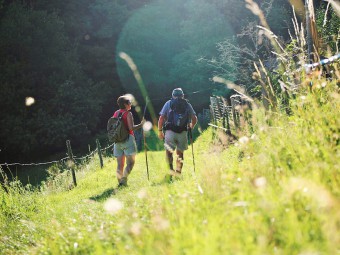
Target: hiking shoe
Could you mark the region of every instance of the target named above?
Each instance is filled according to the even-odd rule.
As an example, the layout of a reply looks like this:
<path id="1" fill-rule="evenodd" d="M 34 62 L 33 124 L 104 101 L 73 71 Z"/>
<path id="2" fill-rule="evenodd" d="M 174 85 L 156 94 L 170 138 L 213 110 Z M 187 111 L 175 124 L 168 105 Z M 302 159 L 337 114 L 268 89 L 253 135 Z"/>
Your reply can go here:
<path id="1" fill-rule="evenodd" d="M 171 169 L 169 174 L 174 177 L 176 177 L 180 178 L 181 176 L 181 172 L 177 171 Z"/>
<path id="2" fill-rule="evenodd" d="M 173 180 L 173 176 L 169 174 L 166 174 L 164 180 L 166 182 L 171 183 Z"/>
<path id="3" fill-rule="evenodd" d="M 120 182 L 119 180 L 118 188 L 127 187 L 128 186 L 127 183 L 127 179 L 128 178 L 125 177 L 121 178 Z"/>
<path id="4" fill-rule="evenodd" d="M 127 184 L 120 183 L 117 185 L 117 189 L 119 189 L 124 188 L 128 186 Z"/>

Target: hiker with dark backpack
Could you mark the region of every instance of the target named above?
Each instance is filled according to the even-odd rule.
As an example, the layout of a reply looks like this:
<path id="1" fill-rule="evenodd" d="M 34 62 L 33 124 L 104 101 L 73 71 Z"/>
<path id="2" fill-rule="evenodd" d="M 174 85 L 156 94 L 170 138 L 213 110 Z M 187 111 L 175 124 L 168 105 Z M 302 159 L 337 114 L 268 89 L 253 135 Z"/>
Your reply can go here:
<path id="1" fill-rule="evenodd" d="M 109 140 L 114 143 L 114 155 L 117 159 L 117 171 L 118 187 L 122 187 L 127 186 L 127 179 L 133 168 L 135 163 L 135 156 L 137 153 L 137 147 L 133 131 L 142 127 L 145 121 L 144 118 L 138 126 L 134 124 L 133 116 L 131 112 L 131 102 L 128 96 L 121 96 L 117 99 L 117 103 L 120 109 L 115 112 L 113 116 L 109 119 L 107 128 L 108 130 Z M 125 161 L 126 161 L 126 166 L 124 170 Z"/>
<path id="2" fill-rule="evenodd" d="M 166 152 L 166 159 L 169 169 L 169 175 L 170 177 L 174 176 L 179 177 L 181 176 L 183 164 L 184 156 L 184 151 L 188 149 L 188 140 L 187 135 L 188 129 L 192 130 L 197 122 L 197 117 L 195 112 L 193 108 L 189 102 L 184 98 L 184 94 L 182 88 L 175 88 L 172 93 L 172 99 L 166 102 L 160 112 L 160 116 L 158 122 L 158 135 L 160 139 L 164 139 L 164 144 Z M 173 154 L 176 151 L 177 156 L 176 165 L 174 169 L 173 162 Z"/>

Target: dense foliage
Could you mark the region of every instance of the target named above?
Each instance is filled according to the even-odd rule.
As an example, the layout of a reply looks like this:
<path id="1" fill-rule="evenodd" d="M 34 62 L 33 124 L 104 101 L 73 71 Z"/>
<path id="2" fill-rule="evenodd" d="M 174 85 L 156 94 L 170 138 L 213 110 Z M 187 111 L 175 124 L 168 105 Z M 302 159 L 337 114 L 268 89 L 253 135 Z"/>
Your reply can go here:
<path id="1" fill-rule="evenodd" d="M 43 148 L 58 148 L 64 145 L 67 138 L 81 139 L 79 137 L 88 137 L 89 132 L 95 128 L 98 121 L 97 113 L 101 110 L 103 94 L 98 93 L 101 84 L 92 82 L 84 73 L 78 59 L 75 48 L 65 34 L 64 24 L 56 14 L 48 14 L 44 11 L 34 11 L 17 4 L 12 4 L 7 10 L 1 21 L 0 33 L 1 39 L 0 45 L 1 65 L 1 97 L 0 101 L 2 114 L 0 121 L 1 129 L 0 135 L 2 150 L 5 152 L 14 150 L 18 153 L 38 152 Z M 25 100 L 28 96 L 33 97 L 37 102 L 30 107 L 25 107 Z"/>
<path id="2" fill-rule="evenodd" d="M 207 15 L 205 8 L 214 13 L 215 23 L 224 18 L 219 12 L 232 15 L 225 2 L 238 9 L 237 2 L 213 0 L 209 3 L 185 1 L 185 6 L 195 9 L 191 12 L 184 8 L 175 10 L 164 1 L 159 0 L 150 4 L 151 12 L 144 6 L 127 22 L 118 44 L 122 47 L 129 46 L 145 77 L 150 95 L 159 96 L 169 88 L 153 86 L 151 81 L 168 77 L 164 83 L 180 74 L 183 80 L 199 82 L 211 72 L 222 77 L 214 80 L 236 89 L 243 89 L 224 80 L 233 78 L 226 67 L 233 59 L 240 66 L 232 72 L 245 74 L 239 79 L 250 79 L 247 75 L 247 54 L 252 58 L 263 57 L 264 61 L 255 62 L 254 83 L 261 84 L 263 100 L 247 97 L 242 98 L 248 102 L 237 106 L 239 125 L 231 125 L 232 137 L 224 131 L 210 127 L 202 133 L 185 155 L 182 176 L 171 181 L 164 177 L 167 168 L 163 150 L 137 154 L 134 169 L 129 177 L 129 187 L 114 190 L 116 161 L 110 156 L 104 158 L 104 167 L 101 169 L 97 155 L 89 155 L 90 159 L 81 165 L 70 162 L 50 166 L 47 170 L 49 175 L 39 186 L 23 185 L 18 179 L 10 180 L 0 165 L 0 252 L 6 254 L 337 254 L 340 249 L 340 185 L 339 162 L 340 129 L 339 62 L 329 64 L 331 71 L 323 73 L 318 70 L 305 70 L 302 65 L 307 62 L 305 34 L 296 23 L 290 41 L 279 48 L 270 36 L 259 45 L 255 20 L 237 22 L 236 17 L 229 28 L 242 33 L 217 44 L 216 59 L 204 59 L 207 64 L 216 67 L 208 71 L 189 64 L 196 62 L 195 53 L 215 51 L 209 46 L 219 36 L 205 26 L 198 17 Z M 107 26 L 110 22 L 122 25 L 138 6 L 136 1 L 63 1 L 53 2 L 38 0 L 24 2 L 0 1 L 0 40 L 1 93 L 0 97 L 1 147 L 6 154 L 38 151 L 38 144 L 46 152 L 71 136 L 78 140 L 90 137 L 90 132 L 97 132 L 99 123 L 110 93 L 114 94 L 106 72 L 94 72 L 96 67 L 108 68 L 114 56 L 120 28 Z M 325 21 L 321 11 L 317 13 L 318 31 L 322 38 L 335 37 L 335 42 L 320 45 L 320 52 L 330 54 L 338 50 L 339 18 L 332 9 Z M 271 14 L 280 15 L 274 1 L 259 1 L 268 21 Z M 158 23 L 149 21 L 168 11 L 172 19 Z M 158 62 L 153 51 L 165 58 L 174 57 L 171 62 Z M 160 141 L 152 132 L 145 132 L 148 142 Z M 153 39 L 163 41 L 162 46 L 171 49 L 169 57 Z M 75 172 L 78 185 L 72 185 L 70 166 Z M 270 66 L 269 60 L 277 49 L 276 65 Z M 228 47 L 241 54 L 232 59 Z M 121 77 L 129 78 L 122 67 L 118 67 Z M 147 23 L 158 33 L 143 30 Z M 132 84 L 123 84 L 127 90 L 135 91 Z M 149 70 L 157 70 L 163 73 L 161 78 Z M 36 99 L 32 106 L 32 98 L 24 104 L 27 95 Z M 140 37 L 135 42 L 129 31 Z M 172 63 L 179 65 L 184 69 L 173 69 Z M 207 40 L 200 38 L 206 33 L 211 33 Z M 253 9 L 254 13 L 261 18 L 260 10 Z M 179 41 L 173 41 L 172 36 L 179 36 Z M 77 9 L 78 15 L 68 15 Z M 218 89 L 217 93 L 224 94 L 224 90 Z M 103 57 L 106 61 L 94 62 Z M 163 71 L 165 67 L 170 68 L 168 73 Z"/>
<path id="3" fill-rule="evenodd" d="M 141 9 L 132 16 L 125 26 L 117 46 L 117 51 L 122 51 L 127 53 L 134 59 L 142 74 L 151 98 L 156 98 L 160 96 L 160 90 L 164 93 L 162 97 L 171 95 L 171 90 L 175 87 L 183 87 L 186 93 L 203 89 L 212 85 L 209 79 L 212 76 L 213 68 L 199 60 L 203 58 L 211 58 L 217 53 L 215 44 L 227 37 L 231 37 L 233 33 L 231 28 L 227 20 L 215 6 L 204 1 L 187 1 L 184 5 L 182 1 L 156 1 L 156 2 Z M 131 90 L 134 94 L 138 94 L 138 88 L 127 65 L 119 60 L 119 72 L 123 85 Z M 200 94 L 200 97 L 195 99 L 206 105 L 209 99 L 205 94 Z M 236 67 L 232 66 L 228 70 L 231 74 L 235 72 Z"/>
<path id="4" fill-rule="evenodd" d="M 38 0 L 34 1 L 0 1 L 0 65 L 1 69 L 0 84 L 0 161 L 23 161 L 65 150 L 65 140 L 70 138 L 73 147 L 87 150 L 87 145 L 93 143 L 94 138 L 105 129 L 107 119 L 116 107 L 115 99 L 124 92 L 134 93 L 139 100 L 142 93 L 136 88 L 134 78 L 124 62 L 116 54 L 123 50 L 133 57 L 145 82 L 150 98 L 162 99 L 152 102 L 157 113 L 174 87 L 182 86 L 187 93 L 199 90 L 203 92 L 191 95 L 189 99 L 198 112 L 207 105 L 211 91 L 223 95 L 231 92 L 223 86 L 213 83 L 211 79 L 215 74 L 252 88 L 255 82 L 251 79 L 253 61 L 259 58 L 271 59 L 266 42 L 261 44 L 256 40 L 258 20 L 245 6 L 245 2 L 237 0 L 194 1 L 136 0 L 103 0 L 55 1 Z M 258 1 L 275 33 L 282 35 L 284 41 L 290 18 L 290 6 L 286 0 Z M 26 97 L 32 97 L 36 100 L 32 106 L 25 106 Z"/>
<path id="5" fill-rule="evenodd" d="M 5 1 L 0 10 L 0 32 L 1 36 L 0 49 L 1 83 L 0 106 L 1 122 L 0 129 L 0 159 L 5 160 L 25 160 L 37 156 L 41 158 L 61 149 L 65 151 L 65 140 L 70 139 L 75 147 L 82 145 L 86 148 L 100 130 L 105 128 L 105 122 L 113 110 L 114 98 L 123 93 L 115 69 L 114 52 L 115 44 L 122 26 L 133 10 L 143 4 L 143 1 L 41 1 Z M 33 97 L 36 102 L 30 107 L 25 105 L 25 97 Z"/>

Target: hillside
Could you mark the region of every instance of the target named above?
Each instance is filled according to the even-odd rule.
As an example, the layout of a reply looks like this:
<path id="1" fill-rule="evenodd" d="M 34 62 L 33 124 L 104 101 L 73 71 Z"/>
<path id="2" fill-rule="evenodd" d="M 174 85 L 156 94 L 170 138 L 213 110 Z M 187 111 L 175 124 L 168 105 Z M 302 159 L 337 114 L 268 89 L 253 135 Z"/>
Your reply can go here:
<path id="1" fill-rule="evenodd" d="M 17 182 L 11 183 L 1 189 L 0 202 L 0 254 L 337 254 L 340 250 L 340 223 L 339 126 L 339 92 L 336 83 L 329 83 L 325 86 L 313 89 L 313 93 L 303 93 L 291 103 L 292 114 L 265 113 L 261 108 L 253 111 L 251 132 L 246 131 L 236 144 L 224 144 L 225 134 L 214 134 L 212 129 L 205 130 L 194 144 L 196 173 L 193 168 L 191 148 L 186 152 L 183 179 L 170 183 L 164 182 L 165 168 L 164 152 L 148 152 L 150 181 L 147 180 L 144 152 L 138 154 L 136 164 L 129 180 L 129 187 L 112 192 L 117 183 L 115 176 L 116 162 L 111 158 L 104 158 L 104 169 L 100 168 L 98 159 L 94 159 L 87 165 L 77 169 L 78 186 L 70 190 L 63 188 L 71 180 L 69 175 L 60 175 L 52 185 L 47 183 L 38 190 L 29 186 L 23 187 Z"/>

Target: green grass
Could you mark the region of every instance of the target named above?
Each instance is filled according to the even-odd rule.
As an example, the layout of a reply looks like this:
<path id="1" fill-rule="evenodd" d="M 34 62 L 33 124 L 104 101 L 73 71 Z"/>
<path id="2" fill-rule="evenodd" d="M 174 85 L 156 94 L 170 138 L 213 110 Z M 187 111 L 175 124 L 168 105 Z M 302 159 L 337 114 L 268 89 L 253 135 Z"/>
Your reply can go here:
<path id="1" fill-rule="evenodd" d="M 0 195 L 0 254 L 286 254 L 340 254 L 340 221 L 339 126 L 340 100 L 337 86 L 329 83 L 329 86 L 297 98 L 292 104 L 293 115 L 289 116 L 280 113 L 264 114 L 262 108 L 253 112 L 253 134 L 245 132 L 243 138 L 234 145 L 226 144 L 224 134 L 219 134 L 213 139 L 213 130 L 207 129 L 194 143 L 196 170 L 195 174 L 192 161 L 191 148 L 186 152 L 182 179 L 169 184 L 163 181 L 166 171 L 164 151 L 148 152 L 150 181 L 147 180 L 144 151 L 138 154 L 136 164 L 129 179 L 129 187 L 112 194 L 113 189 L 117 184 L 115 173 L 116 163 L 113 158 L 104 158 L 104 168 L 100 169 L 97 157 L 76 171 L 78 186 L 70 190 L 58 180 L 61 188 L 47 183 L 38 190 L 30 186 L 24 187 L 17 181 L 7 186 L 8 194 L 2 188 Z M 71 176 L 60 177 L 66 184 L 71 183 Z"/>

